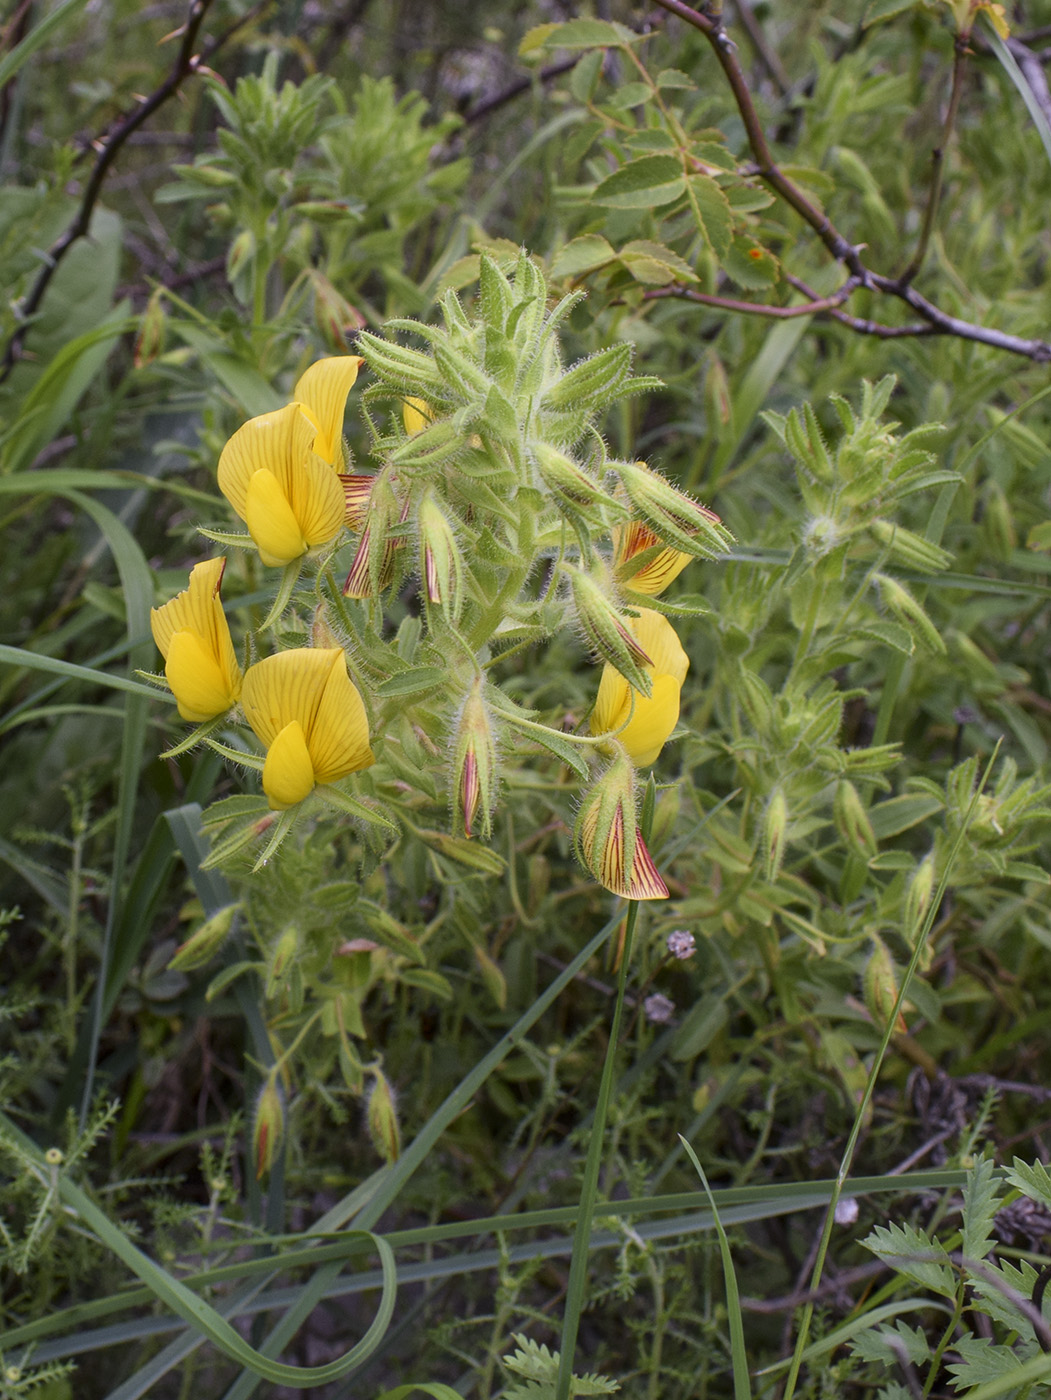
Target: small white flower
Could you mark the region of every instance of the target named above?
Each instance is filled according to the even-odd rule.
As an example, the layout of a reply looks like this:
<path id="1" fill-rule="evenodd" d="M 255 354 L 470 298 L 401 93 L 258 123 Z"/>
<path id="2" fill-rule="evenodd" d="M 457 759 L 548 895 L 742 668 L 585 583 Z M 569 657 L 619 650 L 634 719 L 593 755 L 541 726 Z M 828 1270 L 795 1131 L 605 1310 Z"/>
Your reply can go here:
<path id="1" fill-rule="evenodd" d="M 671 932 L 667 938 L 667 947 L 670 954 L 677 959 L 686 960 L 694 954 L 696 947 L 695 939 L 692 933 L 682 928 Z"/>
<path id="2" fill-rule="evenodd" d="M 848 1196 L 840 1199 L 835 1207 L 834 1218 L 836 1224 L 845 1226 L 854 1224 L 858 1220 L 859 1209 L 857 1199 L 853 1197 Z"/>
<path id="3" fill-rule="evenodd" d="M 643 1002 L 643 1009 L 648 1020 L 657 1025 L 664 1025 L 670 1023 L 675 1011 L 675 1004 L 667 997 L 660 992 L 649 995 Z"/>

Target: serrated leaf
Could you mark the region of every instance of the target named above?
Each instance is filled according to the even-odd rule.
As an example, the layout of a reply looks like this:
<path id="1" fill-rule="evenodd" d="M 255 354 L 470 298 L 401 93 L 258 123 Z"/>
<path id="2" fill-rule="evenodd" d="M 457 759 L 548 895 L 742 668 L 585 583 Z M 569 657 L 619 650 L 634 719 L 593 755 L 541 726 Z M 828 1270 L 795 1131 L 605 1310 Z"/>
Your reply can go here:
<path id="1" fill-rule="evenodd" d="M 954 1388 L 958 1391 L 1002 1379 L 1022 1366 L 1022 1358 L 1009 1346 L 995 1343 L 987 1338 L 962 1335 L 953 1341 L 951 1351 L 959 1355 L 960 1361 L 946 1360 L 946 1369 L 954 1376 Z"/>
<path id="2" fill-rule="evenodd" d="M 696 174 L 689 177 L 690 197 L 698 216 L 703 234 L 710 248 L 720 260 L 724 259 L 734 246 L 733 227 L 733 212 L 724 191 L 711 176 Z"/>
<path id="3" fill-rule="evenodd" d="M 995 1176 L 992 1160 L 983 1156 L 977 1159 L 969 1172 L 963 1193 L 962 1232 L 962 1252 L 967 1260 L 984 1260 L 993 1247 L 992 1223 L 1002 1200 L 1000 1185 Z"/>
<path id="4" fill-rule="evenodd" d="M 665 89 L 678 89 L 691 90 L 696 87 L 696 83 L 684 71 L 674 68 L 670 68 L 661 71 L 657 76 L 656 81 L 658 88 Z"/>
<path id="5" fill-rule="evenodd" d="M 893 1326 L 883 1326 L 861 1332 L 851 1343 L 851 1349 L 861 1360 L 896 1365 L 903 1354 L 914 1365 L 923 1365 L 931 1358 L 930 1347 L 925 1334 L 920 1328 L 913 1328 L 903 1321 L 898 1319 Z"/>
<path id="6" fill-rule="evenodd" d="M 1012 1166 L 1006 1169 L 1005 1176 L 1008 1183 L 1020 1191 L 1028 1198 L 1051 1210 L 1051 1175 L 1043 1164 L 1037 1161 L 1030 1165 L 1016 1157 L 1013 1161 Z"/>
<path id="7" fill-rule="evenodd" d="M 658 207 L 677 198 L 685 191 L 686 183 L 681 162 L 677 156 L 663 153 L 644 156 L 629 162 L 614 172 L 601 182 L 592 195 L 592 202 L 623 209 Z"/>
<path id="8" fill-rule="evenodd" d="M 638 43 L 642 37 L 622 24 L 592 19 L 576 19 L 560 24 L 538 26 L 524 37 L 522 45 L 539 30 L 547 31 L 532 46 L 531 52 L 536 48 L 587 49 L 595 47 L 618 47 Z M 525 51 L 520 44 L 520 53 Z"/>
<path id="9" fill-rule="evenodd" d="M 947 1252 L 942 1245 L 911 1225 L 893 1223 L 887 1226 L 877 1226 L 862 1244 L 896 1270 L 941 1296 L 954 1299 L 956 1294 L 956 1278 Z"/>
<path id="10" fill-rule="evenodd" d="M 768 288 L 776 284 L 780 276 L 780 266 L 775 256 L 749 236 L 740 234 L 735 237 L 731 246 L 721 259 L 724 270 L 739 286 L 747 290 L 756 290 Z"/>
<path id="11" fill-rule="evenodd" d="M 552 263 L 551 274 L 553 278 L 576 276 L 612 261 L 616 256 L 613 246 L 600 234 L 585 234 L 573 239 L 559 250 Z"/>
<path id="12" fill-rule="evenodd" d="M 639 281 L 649 281 L 659 285 L 665 285 L 672 280 L 687 281 L 699 281 L 695 271 L 688 263 L 672 250 L 659 242 L 645 239 L 637 239 L 625 244 L 618 255 L 619 259 Z M 644 264 L 653 267 L 653 275 L 643 277 L 638 270 Z"/>

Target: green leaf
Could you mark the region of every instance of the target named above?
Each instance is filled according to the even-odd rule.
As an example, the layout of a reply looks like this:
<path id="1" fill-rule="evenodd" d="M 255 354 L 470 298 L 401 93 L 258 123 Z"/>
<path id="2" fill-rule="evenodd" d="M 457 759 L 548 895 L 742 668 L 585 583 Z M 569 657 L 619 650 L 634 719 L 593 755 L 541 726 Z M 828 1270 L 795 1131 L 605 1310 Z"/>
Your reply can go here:
<path id="1" fill-rule="evenodd" d="M 673 281 L 695 282 L 699 280 L 695 271 L 688 263 L 663 244 L 645 239 L 637 239 L 627 244 L 619 251 L 618 259 L 638 282 L 664 286 Z"/>
<path id="2" fill-rule="evenodd" d="M 720 186 L 708 175 L 696 174 L 689 177 L 689 193 L 704 236 L 712 251 L 721 259 L 725 259 L 733 243 L 733 213 L 726 195 Z M 726 268 L 733 277 L 733 270 Z"/>
<path id="3" fill-rule="evenodd" d="M 1002 1192 L 996 1176 L 992 1159 L 981 1155 L 975 1162 L 969 1173 L 963 1196 L 962 1229 L 962 1252 L 966 1260 L 984 1260 L 991 1251 L 994 1241 L 991 1231 L 994 1218 L 1002 1202 Z"/>
<path id="4" fill-rule="evenodd" d="M 576 19 L 564 23 L 537 26 L 526 35 L 520 46 L 520 54 L 540 47 L 548 49 L 587 49 L 595 47 L 622 47 L 640 42 L 642 36 L 619 23 L 588 19 Z"/>
<path id="5" fill-rule="evenodd" d="M 947 1252 L 943 1246 L 909 1224 L 893 1223 L 887 1226 L 879 1226 L 861 1243 L 896 1270 L 936 1293 L 953 1300 L 956 1294 L 956 1278 Z"/>
<path id="6" fill-rule="evenodd" d="M 575 238 L 560 248 L 556 254 L 551 267 L 552 278 L 574 277 L 610 262 L 616 257 L 613 247 L 601 234 L 587 234 Z"/>
<path id="7" fill-rule="evenodd" d="M 445 682 L 447 674 L 442 668 L 433 666 L 423 666 L 410 669 L 397 673 L 378 685 L 373 693 L 378 697 L 385 698 L 421 693 L 435 688 Z"/>
<path id="8" fill-rule="evenodd" d="M 592 202 L 615 208 L 628 209 L 656 207 L 668 203 L 682 195 L 686 187 L 681 161 L 677 156 L 669 154 L 653 154 L 630 161 L 601 182 L 592 195 Z"/>
<path id="9" fill-rule="evenodd" d="M 747 290 L 759 290 L 769 288 L 778 282 L 780 275 L 780 266 L 775 256 L 755 240 L 745 234 L 737 234 L 729 250 L 722 256 L 722 265 L 729 276 L 741 287 Z"/>
<path id="10" fill-rule="evenodd" d="M 920 0 L 870 0 L 870 4 L 866 8 L 862 21 L 862 28 L 867 28 L 897 15 L 918 7 Z"/>
<path id="11" fill-rule="evenodd" d="M 1006 1169 L 1004 1174 L 1008 1183 L 1020 1191 L 1027 1197 L 1051 1212 L 1051 1174 L 1041 1162 L 1036 1161 L 1031 1165 L 1016 1157 L 1013 1161 L 1012 1166 Z"/>
<path id="12" fill-rule="evenodd" d="M 869 809 L 869 815 L 873 830 L 878 840 L 883 840 L 907 830 L 930 818 L 943 809 L 944 801 L 931 794 L 918 793 L 901 795 L 876 804 Z"/>
<path id="13" fill-rule="evenodd" d="M 259 372 L 257 368 L 237 355 L 219 338 L 195 323 L 183 320 L 173 320 L 168 323 L 171 330 L 195 351 L 250 418 L 282 408 L 285 401 Z"/>

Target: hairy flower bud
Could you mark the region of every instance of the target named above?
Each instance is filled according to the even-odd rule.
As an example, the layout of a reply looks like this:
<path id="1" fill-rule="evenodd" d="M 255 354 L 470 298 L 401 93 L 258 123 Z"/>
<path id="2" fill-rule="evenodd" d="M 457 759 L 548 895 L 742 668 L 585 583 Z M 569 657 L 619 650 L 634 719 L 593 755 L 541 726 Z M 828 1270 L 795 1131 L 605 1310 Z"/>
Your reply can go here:
<path id="1" fill-rule="evenodd" d="M 586 794 L 577 818 L 574 834 L 576 848 L 583 864 L 604 889 L 628 899 L 643 900 L 668 898 L 668 891 L 637 828 L 634 770 L 626 754 L 621 754 Z"/>
<path id="2" fill-rule="evenodd" d="M 642 462 L 629 463 L 621 462 L 616 467 L 635 513 L 645 521 L 662 539 L 693 556 L 711 557 L 727 552 L 734 539 L 715 513 L 700 505 Z"/>
<path id="3" fill-rule="evenodd" d="M 864 860 L 869 860 L 878 853 L 878 844 L 868 813 L 853 783 L 845 779 L 839 782 L 834 799 L 834 815 L 837 828 L 843 840 Z"/>
<path id="4" fill-rule="evenodd" d="M 783 788 L 777 786 L 771 794 L 764 816 L 763 827 L 763 852 L 767 879 L 773 881 L 777 879 L 784 856 L 787 835 L 788 815 L 787 802 Z"/>
<path id="5" fill-rule="evenodd" d="M 400 1153 L 400 1134 L 393 1091 L 386 1077 L 377 1065 L 367 1066 L 367 1072 L 373 1076 L 373 1084 L 368 1096 L 367 1111 L 367 1124 L 370 1137 L 375 1148 L 388 1164 L 396 1161 Z"/>
<path id="6" fill-rule="evenodd" d="M 638 641 L 625 618 L 614 605 L 600 581 L 591 574 L 571 565 L 562 565 L 568 575 L 578 618 L 587 640 L 594 651 L 611 665 L 644 697 L 652 695 L 652 675 L 645 668 L 652 668 L 653 660 Z"/>
<path id="7" fill-rule="evenodd" d="M 489 710 L 484 698 L 484 681 L 476 679 L 462 707 L 456 734 L 453 799 L 455 814 L 462 823 L 465 836 L 469 838 L 476 834 L 478 818 L 482 835 L 489 837 L 497 785 L 496 746 Z"/>
<path id="8" fill-rule="evenodd" d="M 873 950 L 863 974 L 863 991 L 865 1003 L 877 1026 L 882 1027 L 893 1011 L 899 990 L 895 967 L 886 945 L 873 935 Z M 907 1026 L 903 1014 L 899 1011 L 895 1027 L 896 1031 L 902 1034 L 907 1033 Z"/>
<path id="9" fill-rule="evenodd" d="M 218 950 L 229 932 L 234 916 L 240 907 L 239 903 L 233 903 L 222 908 L 205 920 L 185 942 L 178 947 L 168 965 L 169 970 L 186 972 L 204 966 Z"/>
<path id="10" fill-rule="evenodd" d="M 902 926 L 903 933 L 908 942 L 914 945 L 918 938 L 932 898 L 935 880 L 935 863 L 933 854 L 928 854 L 920 864 L 910 879 L 906 890 Z"/>
<path id="11" fill-rule="evenodd" d="M 610 495 L 580 466 L 568 457 L 543 443 L 537 443 L 534 449 L 534 457 L 538 473 L 543 483 L 560 504 L 574 511 L 601 505 L 608 507 L 620 516 L 626 514 L 625 508 Z"/>
<path id="12" fill-rule="evenodd" d="M 893 578 L 882 573 L 876 573 L 874 577 L 879 586 L 883 601 L 917 642 L 929 653 L 944 653 L 946 649 L 944 639 L 922 606 L 903 585 Z"/>
<path id="13" fill-rule="evenodd" d="M 394 574 L 395 551 L 402 541 L 394 533 L 399 523 L 403 523 L 409 500 L 401 507 L 388 481 L 382 473 L 374 478 L 369 494 L 368 509 L 355 555 L 343 589 L 344 597 L 361 598 L 379 595 L 391 582 Z"/>
<path id="14" fill-rule="evenodd" d="M 161 352 L 167 319 L 163 304 L 164 287 L 156 287 L 151 295 L 141 318 L 139 332 L 135 342 L 133 355 L 135 368 L 140 369 L 154 361 Z"/>
<path id="15" fill-rule="evenodd" d="M 257 1100 L 253 1133 L 253 1160 L 258 1180 L 269 1172 L 283 1136 L 285 1116 L 282 1095 L 277 1083 L 277 1068 L 271 1070 Z"/>
<path id="16" fill-rule="evenodd" d="M 877 519 L 868 526 L 876 541 L 887 549 L 891 557 L 923 572 L 934 573 L 948 568 L 953 562 L 953 556 L 943 549 L 911 531 L 890 521 Z"/>
<path id="17" fill-rule="evenodd" d="M 315 269 L 310 269 L 309 275 L 314 294 L 314 315 L 315 323 L 325 343 L 335 354 L 342 355 L 346 353 L 348 335 L 362 328 L 366 323 L 360 312 L 344 298 L 325 275 Z"/>
<path id="18" fill-rule="evenodd" d="M 290 965 L 297 951 L 299 940 L 299 931 L 294 924 L 288 926 L 279 937 L 273 951 L 265 985 L 265 995 L 269 998 L 274 996 L 284 981 Z"/>
<path id="19" fill-rule="evenodd" d="M 459 616 L 462 604 L 463 560 L 447 517 L 429 490 L 420 501 L 418 512 L 420 551 L 420 569 L 428 602 L 441 605 L 454 620 Z"/>

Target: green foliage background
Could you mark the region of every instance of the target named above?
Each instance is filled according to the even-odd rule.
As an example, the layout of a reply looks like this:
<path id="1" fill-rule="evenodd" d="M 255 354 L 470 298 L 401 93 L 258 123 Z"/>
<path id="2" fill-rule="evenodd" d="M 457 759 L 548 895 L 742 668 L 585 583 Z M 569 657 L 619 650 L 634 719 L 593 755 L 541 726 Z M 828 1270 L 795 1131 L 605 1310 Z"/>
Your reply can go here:
<path id="1" fill-rule="evenodd" d="M 350 824 L 303 830 L 254 875 L 255 847 L 206 865 L 255 788 L 211 750 L 156 757 L 185 734 L 135 678 L 157 666 L 147 615 L 207 552 L 196 526 L 229 527 L 213 483 L 219 450 L 244 419 L 282 404 L 304 365 L 407 316 L 432 325 L 449 290 L 473 307 L 482 252 L 509 271 L 524 246 L 557 296 L 588 290 L 561 330 L 566 365 L 621 342 L 664 388 L 617 403 L 599 423 L 612 458 L 644 458 L 720 513 L 738 541 L 730 557 L 691 565 L 667 595 L 691 663 L 678 733 L 655 767 L 651 847 L 673 895 L 638 917 L 574 1392 L 684 1396 L 767 1393 L 783 1385 L 830 1187 L 850 1143 L 859 1215 L 836 1227 L 794 1390 L 808 1395 L 1041 1394 L 1048 1386 L 1042 1314 L 1049 994 L 1049 413 L 1046 360 L 964 334 L 874 335 L 917 323 L 913 309 L 872 284 L 834 308 L 856 319 L 747 312 L 833 296 L 849 273 L 763 176 L 713 48 L 695 26 L 633 6 L 213 4 L 197 38 L 207 62 L 120 147 L 84 237 L 71 245 L 23 336 L 18 311 L 83 195 L 98 148 L 171 72 L 182 8 L 67 4 L 5 20 L 0 57 L 0 344 L 22 348 L 0 387 L 0 800 L 3 1164 L 0 1394 L 46 1397 L 285 1393 L 221 1344 L 179 1351 L 178 1304 L 156 1279 L 122 1298 L 135 1245 L 220 1311 L 314 1233 L 333 1234 L 272 1286 L 245 1333 L 258 1349 L 291 1305 L 304 1328 L 282 1359 L 317 1366 L 347 1353 L 374 1320 L 377 1282 L 358 1229 L 383 1233 L 410 1274 L 385 1338 L 360 1367 L 316 1387 L 325 1396 L 380 1394 L 413 1382 L 466 1395 L 553 1396 L 570 1238 L 614 998 L 619 912 L 572 858 L 579 772 L 528 741 L 502 753 L 502 802 L 489 847 L 451 836 L 446 729 L 411 693 L 392 743 L 408 822 L 386 847 Z M 1051 129 L 1025 73 L 1042 62 L 1051 6 L 1016 3 L 1007 46 L 982 16 L 965 46 L 949 4 L 799 3 L 726 7 L 747 88 L 781 170 L 885 279 L 900 275 L 920 244 L 936 146 L 944 145 L 941 196 L 914 289 L 943 312 L 984 332 L 1039 340 L 1049 322 Z M 501 663 L 507 693 L 556 730 L 582 722 L 595 695 L 593 659 L 564 631 Z M 225 598 L 238 641 L 265 616 L 273 587 L 249 555 L 229 568 Z M 207 917 L 236 903 L 234 929 L 213 963 L 172 970 L 171 954 Z M 269 1177 L 255 1178 L 252 1123 L 265 1084 L 280 1083 L 281 1147 Z M 679 1133 L 712 1181 L 744 1301 L 745 1359 L 709 1210 Z M 420 636 L 409 589 L 389 600 L 386 634 L 409 669 Z M 355 397 L 345 423 L 350 451 L 367 465 L 373 438 Z M 685 928 L 697 941 L 692 959 L 670 957 L 666 937 Z M 955 63 L 960 72 L 956 121 L 944 137 Z M 338 952 L 352 938 L 371 938 L 382 955 Z M 920 1168 L 904 1196 L 887 1196 L 898 1172 Z M 888 1020 L 911 965 L 903 1023 Z"/>

